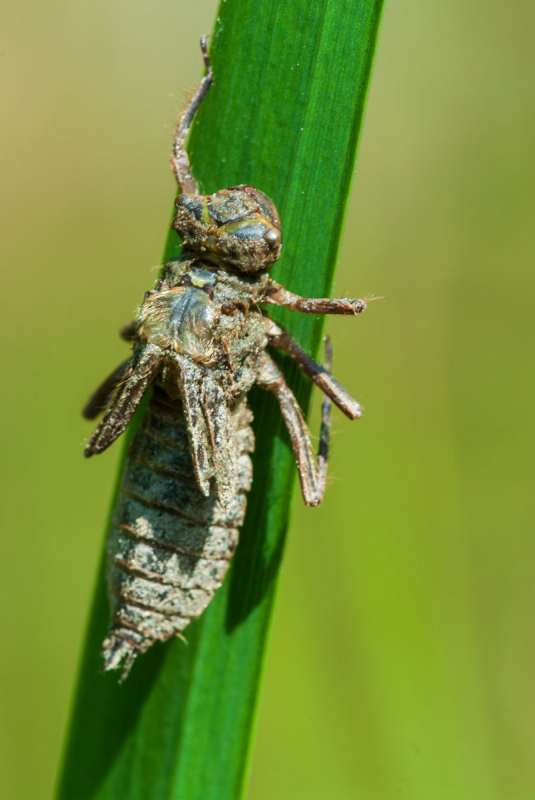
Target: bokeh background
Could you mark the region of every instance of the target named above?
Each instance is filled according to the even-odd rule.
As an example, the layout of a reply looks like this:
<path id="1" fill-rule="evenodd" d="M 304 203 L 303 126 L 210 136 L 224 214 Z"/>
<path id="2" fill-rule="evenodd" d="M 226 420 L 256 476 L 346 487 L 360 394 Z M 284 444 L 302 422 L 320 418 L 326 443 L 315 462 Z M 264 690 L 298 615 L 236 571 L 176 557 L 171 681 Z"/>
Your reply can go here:
<path id="1" fill-rule="evenodd" d="M 430 800 L 526 800 L 535 796 L 535 588 L 533 359 L 535 330 L 533 96 L 535 6 L 527 0 L 506 7 L 495 0 L 451 0 L 447 3 L 387 0 L 337 283 L 337 294 L 382 296 L 362 318 L 331 320 L 337 376 L 367 407 L 359 424 L 335 415 L 330 489 L 320 509 L 304 509 L 297 496 L 260 703 L 249 800 Z M 91 428 L 78 415 L 88 393 L 126 352 L 116 333 L 155 278 L 150 267 L 159 264 L 174 192 L 167 162 L 175 113 L 200 76 L 197 37 L 213 27 L 216 0 L 91 2 L 5 3 L 0 16 L 0 117 L 2 330 L 0 599 L 2 611 L 0 795 L 11 800 L 51 798 L 120 448 L 86 463 L 80 453 Z"/>

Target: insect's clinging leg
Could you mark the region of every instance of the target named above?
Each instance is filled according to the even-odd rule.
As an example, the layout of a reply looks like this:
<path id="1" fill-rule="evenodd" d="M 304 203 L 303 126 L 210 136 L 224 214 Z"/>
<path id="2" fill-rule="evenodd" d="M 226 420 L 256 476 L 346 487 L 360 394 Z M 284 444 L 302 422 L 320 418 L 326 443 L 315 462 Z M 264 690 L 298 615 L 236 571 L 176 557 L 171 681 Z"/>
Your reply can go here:
<path id="1" fill-rule="evenodd" d="M 361 418 L 363 408 L 351 396 L 333 377 L 328 370 L 315 362 L 283 326 L 279 325 L 266 317 L 268 343 L 288 353 L 296 362 L 299 368 L 327 395 L 342 412 L 351 419 Z"/>
<path id="2" fill-rule="evenodd" d="M 160 350 L 157 346 L 149 344 L 142 352 L 136 361 L 131 360 L 122 385 L 105 415 L 84 449 L 84 455 L 88 457 L 102 452 L 110 446 L 126 428 L 133 416 L 146 391 L 161 369 L 163 357 Z"/>
<path id="3" fill-rule="evenodd" d="M 206 44 L 207 36 L 202 36 L 201 41 L 201 49 L 207 73 L 203 78 L 193 98 L 179 119 L 176 131 L 171 159 L 171 165 L 181 193 L 198 195 L 199 191 L 191 172 L 188 156 L 184 147 L 189 130 L 196 113 L 207 93 L 213 81 L 213 74 Z"/>
<path id="4" fill-rule="evenodd" d="M 131 358 L 129 358 L 121 364 L 105 379 L 88 400 L 82 411 L 82 415 L 87 419 L 94 419 L 105 409 L 112 393 L 117 388 L 124 378 L 131 362 Z"/>
<path id="5" fill-rule="evenodd" d="M 364 311 L 367 306 L 367 300 L 343 298 L 338 299 L 322 298 L 305 298 L 290 292 L 281 285 L 271 281 L 262 302 L 281 306 L 304 313 L 323 314 L 334 314 L 355 315 Z"/>
<path id="6" fill-rule="evenodd" d="M 330 401 L 326 398 L 322 404 L 322 419 L 320 431 L 320 442 L 316 462 L 312 452 L 308 430 L 299 406 L 293 394 L 287 384 L 282 373 L 268 355 L 258 380 L 261 387 L 274 393 L 279 403 L 290 438 L 297 465 L 303 499 L 307 505 L 316 506 L 321 502 L 325 489 L 327 469 L 330 422 Z M 330 343 L 326 343 L 327 357 L 329 370 L 331 356 Z"/>
<path id="7" fill-rule="evenodd" d="M 329 451 L 330 428 L 331 402 L 329 398 L 324 397 L 322 402 L 321 411 L 320 441 L 318 451 L 318 464 L 322 461 L 325 465 L 325 475 L 327 470 Z M 325 349 L 325 361 L 324 368 L 331 375 L 332 363 L 332 346 L 330 338 L 326 336 L 324 341 Z"/>

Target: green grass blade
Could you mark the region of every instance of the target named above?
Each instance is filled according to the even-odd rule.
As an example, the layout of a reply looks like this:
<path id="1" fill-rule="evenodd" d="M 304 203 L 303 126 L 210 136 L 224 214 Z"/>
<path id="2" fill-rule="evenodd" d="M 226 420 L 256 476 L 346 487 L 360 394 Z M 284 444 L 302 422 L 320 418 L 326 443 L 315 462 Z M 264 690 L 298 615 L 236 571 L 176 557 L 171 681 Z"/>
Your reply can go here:
<path id="1" fill-rule="evenodd" d="M 188 647 L 178 640 L 154 647 L 137 661 L 125 685 L 119 686 L 116 674 L 99 674 L 99 650 L 110 618 L 102 573 L 99 577 L 58 798 L 62 800 L 105 798 L 112 800 L 225 800 L 242 795 L 264 655 L 295 478 L 295 466 L 274 398 L 253 392 L 257 446 L 254 461 L 255 477 L 239 547 L 224 585 L 202 618 L 187 629 Z M 207 193 L 237 183 L 252 183 L 273 199 L 282 217 L 285 247 L 272 275 L 297 293 L 319 297 L 331 292 L 381 13 L 382 0 L 276 0 L 260 3 L 255 0 L 223 0 L 211 46 L 215 83 L 198 116 L 189 145 L 195 174 Z M 323 327 L 321 319 L 276 311 L 276 315 L 313 355 L 318 353 Z M 303 408 L 308 409 L 310 388 L 285 361 L 284 368 Z M 166 250 L 166 258 L 176 252 L 177 241 L 171 235 Z"/>

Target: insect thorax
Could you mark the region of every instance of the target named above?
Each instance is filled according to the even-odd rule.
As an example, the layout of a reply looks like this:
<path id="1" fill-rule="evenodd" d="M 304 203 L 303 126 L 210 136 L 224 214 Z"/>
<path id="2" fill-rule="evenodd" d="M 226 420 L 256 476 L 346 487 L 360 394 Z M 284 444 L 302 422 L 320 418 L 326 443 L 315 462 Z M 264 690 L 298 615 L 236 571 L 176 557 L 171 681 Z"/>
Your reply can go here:
<path id="1" fill-rule="evenodd" d="M 154 344 L 169 354 L 178 353 L 206 366 L 223 388 L 229 401 L 240 394 L 248 392 L 255 381 L 258 359 L 266 345 L 265 327 L 256 303 L 263 293 L 268 279 L 267 274 L 239 275 L 221 266 L 212 266 L 186 254 L 164 265 L 158 289 L 147 294 L 138 316 L 140 345 Z"/>

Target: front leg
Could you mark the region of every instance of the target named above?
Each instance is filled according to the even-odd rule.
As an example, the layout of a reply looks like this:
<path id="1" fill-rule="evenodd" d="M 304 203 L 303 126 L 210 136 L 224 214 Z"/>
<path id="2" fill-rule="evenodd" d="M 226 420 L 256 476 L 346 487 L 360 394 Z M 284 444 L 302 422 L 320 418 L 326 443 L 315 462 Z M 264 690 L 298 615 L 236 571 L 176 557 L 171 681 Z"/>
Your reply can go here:
<path id="1" fill-rule="evenodd" d="M 185 149 L 185 142 L 195 115 L 213 82 L 213 76 L 206 43 L 206 36 L 202 36 L 201 41 L 201 48 L 207 73 L 202 80 L 198 89 L 180 118 L 176 130 L 171 160 L 171 164 L 179 189 L 181 193 L 199 195 L 198 187 L 192 175 L 188 155 Z"/>
<path id="2" fill-rule="evenodd" d="M 364 311 L 367 306 L 367 300 L 342 298 L 338 299 L 322 298 L 304 298 L 289 291 L 284 287 L 271 280 L 261 302 L 281 306 L 304 313 L 323 314 L 336 314 L 355 315 Z"/>

